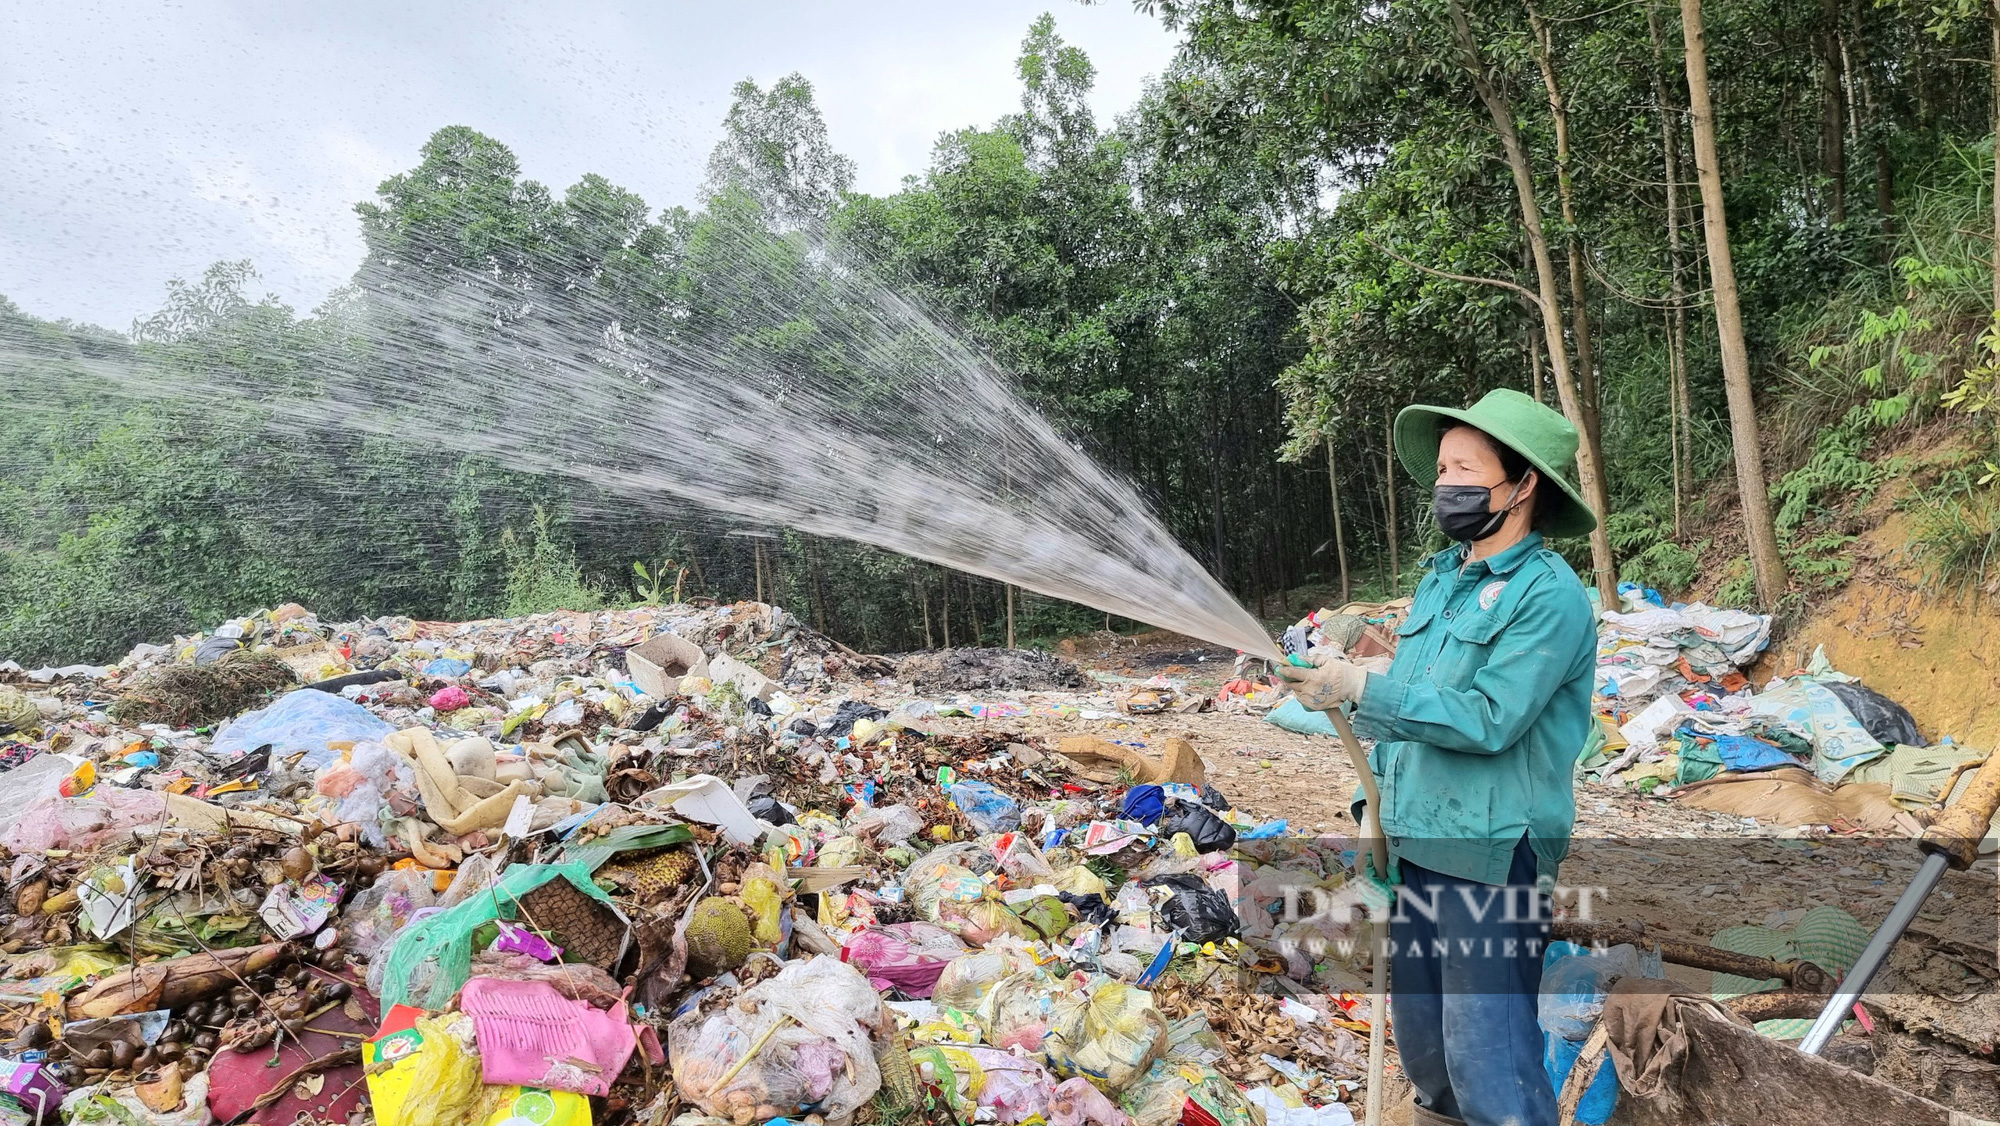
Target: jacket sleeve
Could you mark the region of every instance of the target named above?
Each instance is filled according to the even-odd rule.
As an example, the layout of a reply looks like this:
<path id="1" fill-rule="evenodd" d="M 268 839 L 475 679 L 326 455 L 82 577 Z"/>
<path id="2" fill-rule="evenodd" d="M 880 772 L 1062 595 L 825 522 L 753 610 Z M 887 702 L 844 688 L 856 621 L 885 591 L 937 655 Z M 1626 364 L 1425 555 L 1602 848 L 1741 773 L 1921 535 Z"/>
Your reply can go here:
<path id="1" fill-rule="evenodd" d="M 1370 674 L 1356 712 L 1356 724 L 1378 740 L 1409 740 L 1470 754 L 1497 754 L 1514 745 L 1543 710 L 1555 687 L 1567 680 L 1578 660 L 1580 639 L 1591 631 L 1589 602 L 1547 583 L 1542 590 L 1531 591 L 1495 639 L 1489 657 L 1466 689 L 1444 688 L 1422 677 L 1405 683 L 1379 674 Z"/>

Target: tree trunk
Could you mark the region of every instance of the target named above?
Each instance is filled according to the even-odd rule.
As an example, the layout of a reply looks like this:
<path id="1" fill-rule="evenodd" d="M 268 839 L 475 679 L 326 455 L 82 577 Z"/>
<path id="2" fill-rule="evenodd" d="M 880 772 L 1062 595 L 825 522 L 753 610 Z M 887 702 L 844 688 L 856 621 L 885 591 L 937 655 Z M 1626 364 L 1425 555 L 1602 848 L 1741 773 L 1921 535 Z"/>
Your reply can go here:
<path id="1" fill-rule="evenodd" d="M 926 649 L 934 648 L 935 644 L 927 593 L 919 572 L 912 572 L 912 582 L 921 613 Z"/>
<path id="2" fill-rule="evenodd" d="M 1395 471 L 1394 464 L 1393 413 L 1385 412 L 1385 471 L 1384 488 L 1387 517 L 1387 541 L 1389 565 L 1389 589 L 1391 598 L 1400 597 L 1399 541 L 1394 487 Z"/>
<path id="3" fill-rule="evenodd" d="M 1587 433 L 1582 405 L 1572 376 L 1561 320 L 1561 307 L 1552 260 L 1542 225 L 1537 197 L 1524 146 L 1513 122 L 1511 108 L 1488 77 L 1461 0 L 1447 0 L 1461 59 L 1501 141 L 1516 185 L 1525 233 L 1535 262 L 1541 317 L 1552 377 L 1562 409 L 1581 435 Z M 1597 527 L 1591 535 L 1594 578 L 1605 606 L 1616 606 L 1616 568 L 1606 525 L 1607 510 L 1599 506 Z M 1599 453 L 1587 442 L 1580 442 L 1577 460 L 1579 483 L 1587 501 L 1603 494 Z"/>
<path id="4" fill-rule="evenodd" d="M 767 601 L 765 597 L 765 570 L 763 562 L 762 539 L 753 539 L 753 564 L 755 579 L 755 592 L 756 600 L 761 603 Z"/>
<path id="5" fill-rule="evenodd" d="M 815 539 L 808 537 L 805 543 L 805 549 L 808 572 L 808 582 L 813 609 L 816 630 L 823 635 L 827 632 L 825 609 L 826 596 L 819 548 Z"/>
<path id="6" fill-rule="evenodd" d="M 1015 587 L 1011 584 L 1005 584 L 1006 647 L 1011 650 L 1016 648 L 1016 639 L 1015 616 L 1016 596 Z"/>
<path id="7" fill-rule="evenodd" d="M 1776 539 L 1759 445 L 1755 405 L 1727 226 L 1717 152 L 1715 122 L 1709 94 L 1701 0 L 1680 0 L 1694 143 L 1725 388 L 1728 403 L 1741 504 L 1758 599 L 1766 610 L 1774 608 L 1789 584 Z"/>
<path id="8" fill-rule="evenodd" d="M 1540 336 L 1532 330 L 1528 334 L 1528 339 L 1531 364 L 1530 376 L 1531 386 L 1531 395 L 1535 402 L 1544 403 L 1543 382 L 1543 364 L 1542 345 Z"/>
<path id="9" fill-rule="evenodd" d="M 941 571 L 941 611 L 940 618 L 945 649 L 952 649 L 951 628 L 950 581 L 950 571 Z"/>
<path id="10" fill-rule="evenodd" d="M 1665 79 L 1663 38 L 1656 6 L 1649 1 L 1646 13 L 1654 55 L 1653 83 L 1657 110 L 1661 121 L 1665 194 L 1665 221 L 1668 251 L 1670 308 L 1666 314 L 1669 355 L 1669 406 L 1670 440 L 1673 462 L 1673 529 L 1676 539 L 1685 533 L 1685 500 L 1692 475 L 1691 456 L 1692 420 L 1687 389 L 1685 288 L 1682 275 L 1681 208 L 1679 193 L 1679 112 L 1672 95 L 1672 86 Z"/>
<path id="11" fill-rule="evenodd" d="M 1337 563 L 1339 570 L 1342 605 L 1352 601 L 1339 482 L 1333 441 L 1330 435 L 1326 440 L 1329 480 Z"/>
<path id="12" fill-rule="evenodd" d="M 1829 223 L 1838 224 L 1845 222 L 1846 173 L 1845 138 L 1847 125 L 1839 26 L 1841 13 L 1838 0 L 1821 0 L 1822 25 L 1819 37 L 1821 104 L 1820 156 L 1822 172 L 1829 184 L 1826 212 Z"/>
<path id="13" fill-rule="evenodd" d="M 1551 27 L 1533 6 L 1527 8 L 1538 46 L 1536 59 L 1547 93 L 1556 142 L 1558 194 L 1566 233 L 1566 259 L 1570 289 L 1572 334 L 1575 340 L 1577 377 L 1584 424 L 1580 438 L 1590 449 L 1599 466 L 1603 465 L 1599 396 L 1595 372 L 1594 339 L 1590 322 L 1584 253 L 1574 201 L 1571 152 L 1566 104 L 1553 66 L 1553 47 Z M 1608 495 L 1589 494 L 1586 499 L 1601 512 L 1608 510 Z M 1601 474 L 1598 482 L 1602 488 L 1609 489 Z"/>

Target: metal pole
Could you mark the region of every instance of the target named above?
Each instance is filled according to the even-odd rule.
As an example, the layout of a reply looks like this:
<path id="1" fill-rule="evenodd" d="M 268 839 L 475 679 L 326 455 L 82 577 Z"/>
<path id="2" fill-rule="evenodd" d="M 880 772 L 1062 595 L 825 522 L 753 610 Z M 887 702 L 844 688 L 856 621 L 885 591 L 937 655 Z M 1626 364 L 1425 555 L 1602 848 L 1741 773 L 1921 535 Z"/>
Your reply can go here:
<path id="1" fill-rule="evenodd" d="M 1800 1045 L 1800 1052 L 1816 1056 L 1838 1029 L 1887 957 L 1947 868 L 1949 858 L 1941 852 L 1927 854 L 1922 866 L 1824 1008 Z"/>

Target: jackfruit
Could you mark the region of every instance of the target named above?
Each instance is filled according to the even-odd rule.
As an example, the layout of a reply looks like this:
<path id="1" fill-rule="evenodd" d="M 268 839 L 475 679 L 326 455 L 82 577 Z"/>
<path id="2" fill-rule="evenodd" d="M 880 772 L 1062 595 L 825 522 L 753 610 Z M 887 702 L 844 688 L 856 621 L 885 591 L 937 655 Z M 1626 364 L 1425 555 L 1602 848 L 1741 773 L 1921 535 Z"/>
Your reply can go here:
<path id="1" fill-rule="evenodd" d="M 697 978 L 708 977 L 740 967 L 746 960 L 753 942 L 750 924 L 742 909 L 724 896 L 708 896 L 696 905 L 686 931 L 689 971 Z"/>
<path id="2" fill-rule="evenodd" d="M 611 870 L 615 873 L 628 875 L 631 892 L 643 903 L 652 903 L 668 897 L 675 890 L 687 884 L 696 873 L 695 856 L 683 849 L 666 849 L 635 859 L 624 859 Z"/>

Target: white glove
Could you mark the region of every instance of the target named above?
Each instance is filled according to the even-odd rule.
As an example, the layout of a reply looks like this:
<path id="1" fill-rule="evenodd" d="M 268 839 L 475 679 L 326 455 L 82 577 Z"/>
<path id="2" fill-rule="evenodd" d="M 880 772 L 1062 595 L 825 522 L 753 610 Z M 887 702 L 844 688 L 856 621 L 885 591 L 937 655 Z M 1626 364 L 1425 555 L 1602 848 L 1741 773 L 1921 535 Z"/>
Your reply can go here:
<path id="1" fill-rule="evenodd" d="M 1277 674 L 1290 684 L 1294 695 L 1304 707 L 1317 711 L 1330 711 L 1346 703 L 1359 701 L 1366 685 L 1368 671 L 1338 655 L 1328 654 L 1315 659 L 1315 665 L 1309 668 L 1288 664 L 1276 665 Z"/>

